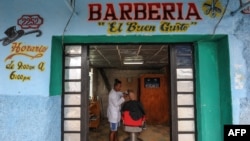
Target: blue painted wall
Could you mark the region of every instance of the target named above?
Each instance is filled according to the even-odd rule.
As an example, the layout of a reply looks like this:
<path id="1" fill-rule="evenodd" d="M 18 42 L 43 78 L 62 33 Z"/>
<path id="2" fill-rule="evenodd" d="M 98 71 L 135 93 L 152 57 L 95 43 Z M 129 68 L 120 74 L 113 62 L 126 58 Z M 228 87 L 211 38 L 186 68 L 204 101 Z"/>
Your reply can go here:
<path id="1" fill-rule="evenodd" d="M 0 23 L 0 79 L 0 141 L 60 141 L 60 133 L 61 107 L 60 96 L 56 96 L 50 97 L 49 91 L 51 48 L 52 36 L 75 35 L 107 35 L 111 36 L 122 35 L 146 35 L 144 36 L 158 35 L 185 34 L 183 35 L 205 34 L 227 34 L 229 42 L 231 90 L 232 96 L 233 124 L 250 124 L 250 37 L 250 18 L 249 14 L 243 14 L 239 11 L 234 15 L 230 15 L 240 7 L 239 1 L 236 1 L 220 0 L 220 3 L 223 8 L 227 8 L 223 17 L 220 21 L 221 16 L 213 18 L 205 14 L 202 8 L 205 0 L 181 0 L 177 1 L 185 4 L 183 11 L 187 11 L 187 2 L 194 2 L 197 6 L 202 20 L 193 20 L 198 23 L 192 26 L 185 32 L 179 32 L 163 33 L 158 30 L 151 33 L 128 33 L 124 31 L 119 34 L 114 34 L 110 35 L 107 31 L 107 27 L 99 26 L 97 21 L 95 22 L 87 20 L 88 14 L 88 4 L 94 2 L 91 0 L 76 0 L 76 8 L 71 18 L 72 10 L 68 4 L 68 0 L 55 0 L 51 1 L 37 0 L 2 0 L 0 7 L 1 10 L 0 15 L 1 18 Z M 42 36 L 38 37 L 33 34 L 23 36 L 15 42 L 20 42 L 24 45 L 34 45 L 32 46 L 42 45 L 48 48 L 43 57 L 32 59 L 22 56 L 15 56 L 10 60 L 5 61 L 7 56 L 12 54 L 11 50 L 12 44 L 5 46 L 2 44 L 5 37 L 6 37 L 5 30 L 12 26 L 16 26 L 16 30 L 21 30 L 17 23 L 18 19 L 24 15 L 34 15 L 39 14 L 43 19 L 43 23 L 39 28 L 42 32 Z M 45 62 L 45 70 L 40 72 L 37 68 L 31 71 L 14 69 L 6 69 L 6 67 L 12 60 L 16 66 L 19 61 L 36 66 L 41 62 Z M 10 80 L 10 73 L 13 71 L 22 74 L 31 76 L 31 80 L 23 82 L 16 80 Z M 108 1 L 117 4 L 120 2 L 135 2 L 135 0 L 117 0 L 113 1 L 103 0 L 95 0 L 94 3 L 102 3 L 104 6 Z M 138 21 L 142 24 L 152 24 L 159 25 L 161 21 Z M 172 0 L 158 0 L 158 2 L 177 2 Z M 192 21 L 171 21 L 171 23 L 180 22 L 186 22 L 190 23 Z M 25 33 L 34 29 L 24 29 Z M 152 0 L 145 0 L 142 2 L 152 2 Z M 207 40 L 205 37 L 199 40 Z"/>
<path id="2" fill-rule="evenodd" d="M 59 96 L 50 97 L 32 96 L 0 96 L 0 140 L 3 141 L 59 141 L 61 137 L 61 107 L 60 105 L 61 101 Z"/>

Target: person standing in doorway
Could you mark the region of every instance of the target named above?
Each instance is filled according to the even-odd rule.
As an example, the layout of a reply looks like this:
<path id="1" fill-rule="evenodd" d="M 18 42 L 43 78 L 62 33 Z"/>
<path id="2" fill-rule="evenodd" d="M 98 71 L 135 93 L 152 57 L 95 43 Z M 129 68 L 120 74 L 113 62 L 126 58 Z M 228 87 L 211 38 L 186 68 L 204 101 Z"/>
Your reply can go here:
<path id="1" fill-rule="evenodd" d="M 114 85 L 112 89 L 109 93 L 108 103 L 107 114 L 108 120 L 110 124 L 110 128 L 109 141 L 118 141 L 118 128 L 120 125 L 121 115 L 120 111 L 122 103 L 127 99 L 125 94 L 124 96 L 122 92 L 121 91 L 121 81 L 117 79 L 115 79 Z"/>

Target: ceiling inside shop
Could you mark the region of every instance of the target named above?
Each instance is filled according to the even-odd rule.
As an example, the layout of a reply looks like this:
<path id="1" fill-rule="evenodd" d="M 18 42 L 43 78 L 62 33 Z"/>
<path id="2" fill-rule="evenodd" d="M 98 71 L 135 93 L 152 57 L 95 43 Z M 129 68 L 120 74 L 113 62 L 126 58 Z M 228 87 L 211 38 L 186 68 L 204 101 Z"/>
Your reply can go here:
<path id="1" fill-rule="evenodd" d="M 90 64 L 91 67 L 100 68 L 108 68 L 127 69 L 161 69 L 168 65 L 169 64 L 168 51 L 168 46 L 170 45 L 164 44 L 165 45 L 157 44 L 128 44 L 124 45 L 91 45 L 90 48 L 89 56 Z M 125 58 L 129 60 L 136 61 L 142 61 L 145 63 L 141 64 L 123 64 Z"/>

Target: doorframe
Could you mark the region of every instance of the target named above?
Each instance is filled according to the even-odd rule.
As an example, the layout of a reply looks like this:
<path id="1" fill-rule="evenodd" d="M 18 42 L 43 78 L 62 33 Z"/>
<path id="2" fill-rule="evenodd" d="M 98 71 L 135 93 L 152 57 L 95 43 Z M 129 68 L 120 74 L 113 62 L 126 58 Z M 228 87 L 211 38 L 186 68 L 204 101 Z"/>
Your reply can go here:
<path id="1" fill-rule="evenodd" d="M 197 104 L 196 107 L 196 113 L 197 121 L 196 125 L 197 131 L 197 140 L 210 141 L 212 135 L 214 141 L 223 141 L 223 135 L 222 133 L 224 124 L 232 124 L 232 112 L 231 95 L 230 74 L 230 70 L 228 36 L 226 35 L 165 35 L 143 36 L 138 36 L 132 35 L 130 36 L 58 36 L 52 36 L 51 61 L 51 66 L 50 89 L 50 95 L 53 96 L 62 94 L 62 88 L 61 84 L 62 80 L 62 48 L 63 44 L 94 44 L 103 43 L 107 44 L 122 43 L 168 43 L 185 43 L 190 42 L 195 44 L 195 66 L 196 70 L 195 79 L 195 92 L 197 96 L 195 100 Z M 210 73 L 212 72 L 215 74 L 214 79 L 209 79 L 209 73 L 207 75 L 206 64 L 210 65 Z M 203 104 L 207 104 L 211 107 L 202 108 Z M 218 119 L 216 123 L 212 122 L 215 116 Z M 210 110 L 214 111 L 213 114 L 209 115 Z M 210 102 L 214 99 L 216 99 L 216 102 Z M 214 54 L 210 57 L 208 56 L 212 53 Z M 208 81 L 202 78 L 208 78 Z M 216 89 L 211 90 L 211 87 Z M 214 109 L 213 105 L 216 105 Z M 214 130 L 216 126 L 216 131 Z M 203 57 L 205 56 L 209 58 Z"/>
<path id="2" fill-rule="evenodd" d="M 179 43 L 178 44 L 174 44 L 170 46 L 169 51 L 170 69 L 171 99 L 171 135 L 171 140 L 174 141 L 184 140 L 197 141 L 197 130 L 196 126 L 197 122 L 196 117 L 196 109 L 195 111 L 196 104 L 195 99 L 194 101 L 196 95 L 195 86 L 195 80 L 194 76 L 195 72 L 194 62 L 194 51 L 193 44 L 191 43 L 187 44 Z M 185 75 L 189 74 L 191 76 L 187 77 L 183 77 L 181 73 L 180 71 L 184 71 L 185 70 L 189 70 L 189 72 Z M 188 101 L 183 101 L 183 97 L 184 95 L 190 98 L 189 103 L 185 103 Z M 183 115 L 181 111 L 184 109 L 190 111 Z M 191 125 L 187 128 L 185 124 L 191 124 L 193 123 L 194 128 L 193 129 Z M 191 101 L 191 96 L 192 98 L 193 101 Z M 193 116 L 189 115 L 193 114 Z M 184 83 L 181 85 L 179 84 Z"/>

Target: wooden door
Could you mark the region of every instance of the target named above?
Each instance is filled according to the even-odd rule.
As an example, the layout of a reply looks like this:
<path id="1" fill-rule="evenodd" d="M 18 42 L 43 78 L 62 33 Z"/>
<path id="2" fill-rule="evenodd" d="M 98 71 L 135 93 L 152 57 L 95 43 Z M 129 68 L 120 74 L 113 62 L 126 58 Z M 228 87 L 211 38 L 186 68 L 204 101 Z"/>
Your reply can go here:
<path id="1" fill-rule="evenodd" d="M 161 124 L 165 123 L 169 124 L 169 112 L 170 114 L 169 105 L 169 85 L 165 74 L 142 74 L 140 78 L 140 100 L 144 107 L 146 114 L 146 122 L 152 124 Z"/>

